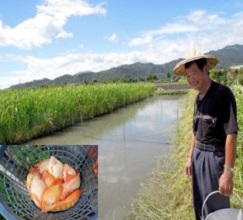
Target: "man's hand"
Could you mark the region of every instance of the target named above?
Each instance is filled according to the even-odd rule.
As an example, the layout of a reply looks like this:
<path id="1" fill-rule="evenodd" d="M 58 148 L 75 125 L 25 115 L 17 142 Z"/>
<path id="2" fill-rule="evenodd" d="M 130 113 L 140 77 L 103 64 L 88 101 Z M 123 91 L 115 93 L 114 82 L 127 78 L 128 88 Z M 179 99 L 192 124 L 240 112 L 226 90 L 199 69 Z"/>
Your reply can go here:
<path id="1" fill-rule="evenodd" d="M 229 196 L 232 195 L 233 189 L 233 174 L 232 172 L 228 170 L 224 170 L 224 172 L 221 176 L 219 180 L 219 190 L 221 194 L 225 196 Z"/>
<path id="2" fill-rule="evenodd" d="M 192 162 L 191 158 L 188 158 L 187 162 L 185 166 L 185 172 L 187 175 L 191 175 L 192 167 Z"/>

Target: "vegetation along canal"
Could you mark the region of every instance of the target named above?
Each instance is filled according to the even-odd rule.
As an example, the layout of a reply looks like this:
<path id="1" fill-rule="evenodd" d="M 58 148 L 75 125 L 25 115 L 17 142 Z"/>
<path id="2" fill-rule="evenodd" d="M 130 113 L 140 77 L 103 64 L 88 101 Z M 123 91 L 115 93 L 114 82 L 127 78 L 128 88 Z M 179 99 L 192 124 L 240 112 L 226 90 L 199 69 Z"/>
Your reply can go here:
<path id="1" fill-rule="evenodd" d="M 83 122 L 56 134 L 48 137 L 37 139 L 26 144 L 76 144 L 80 145 L 87 144 L 98 144 L 99 148 L 99 220 L 123 220 L 128 213 L 130 209 L 132 201 L 138 194 L 139 190 L 146 182 L 155 166 L 158 155 L 164 155 L 166 158 L 172 147 L 172 140 L 179 125 L 179 119 L 181 112 L 181 102 L 182 98 L 177 96 L 155 96 L 125 107 L 107 115 Z"/>

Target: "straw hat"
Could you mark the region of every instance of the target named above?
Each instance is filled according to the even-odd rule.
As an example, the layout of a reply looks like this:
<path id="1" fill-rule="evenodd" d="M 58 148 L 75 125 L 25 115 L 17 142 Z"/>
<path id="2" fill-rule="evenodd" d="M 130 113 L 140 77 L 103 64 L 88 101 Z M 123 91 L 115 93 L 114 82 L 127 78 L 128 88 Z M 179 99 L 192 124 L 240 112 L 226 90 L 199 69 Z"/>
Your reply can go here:
<path id="1" fill-rule="evenodd" d="M 205 58 L 209 67 L 209 69 L 211 69 L 216 66 L 217 62 L 218 64 L 218 60 L 215 56 L 209 55 L 204 55 L 199 52 L 199 50 L 195 49 L 192 50 L 188 52 L 190 53 L 187 54 L 186 59 L 183 60 L 176 64 L 176 65 L 173 70 L 174 71 L 176 75 L 186 75 L 185 66 L 186 63 L 200 59 Z"/>

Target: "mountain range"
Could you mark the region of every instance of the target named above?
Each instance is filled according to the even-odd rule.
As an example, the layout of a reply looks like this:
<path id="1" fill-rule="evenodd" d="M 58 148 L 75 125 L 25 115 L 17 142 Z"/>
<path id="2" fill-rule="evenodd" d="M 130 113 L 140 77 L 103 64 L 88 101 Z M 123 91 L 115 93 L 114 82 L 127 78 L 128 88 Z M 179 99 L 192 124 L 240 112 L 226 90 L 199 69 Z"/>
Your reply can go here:
<path id="1" fill-rule="evenodd" d="M 161 80 L 165 80 L 169 72 L 173 76 L 173 68 L 182 58 L 179 59 L 175 60 L 159 65 L 151 63 L 136 63 L 128 65 L 123 65 L 106 70 L 98 72 L 94 72 L 88 71 L 84 72 L 80 72 L 74 75 L 69 75 L 67 74 L 56 78 L 52 80 L 45 78 L 41 80 L 36 80 L 29 82 L 15 85 L 10 88 L 24 88 L 38 86 L 52 85 L 74 84 L 96 82 L 107 82 L 116 81 L 122 79 L 127 79 L 131 78 L 139 80 L 144 79 L 152 75 L 156 75 L 157 79 Z M 210 51 L 206 54 L 215 55 L 219 60 L 218 68 L 228 68 L 234 66 L 243 64 L 243 45 L 236 44 L 236 45 L 227 46 L 221 49 L 214 51 Z"/>

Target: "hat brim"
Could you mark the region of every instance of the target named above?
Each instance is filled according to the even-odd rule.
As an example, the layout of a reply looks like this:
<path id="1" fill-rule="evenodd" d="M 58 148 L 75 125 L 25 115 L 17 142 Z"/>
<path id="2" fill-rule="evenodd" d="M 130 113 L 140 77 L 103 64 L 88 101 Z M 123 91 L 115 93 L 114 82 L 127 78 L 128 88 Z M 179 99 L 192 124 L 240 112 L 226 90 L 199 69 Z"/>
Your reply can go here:
<path id="1" fill-rule="evenodd" d="M 186 75 L 185 64 L 190 62 L 193 61 L 198 60 L 204 58 L 208 61 L 207 62 L 209 69 L 210 69 L 214 68 L 217 64 L 218 63 L 218 59 L 214 56 L 210 55 L 202 55 L 200 56 L 199 56 L 183 60 L 176 64 L 176 65 L 173 70 L 176 75 Z"/>

